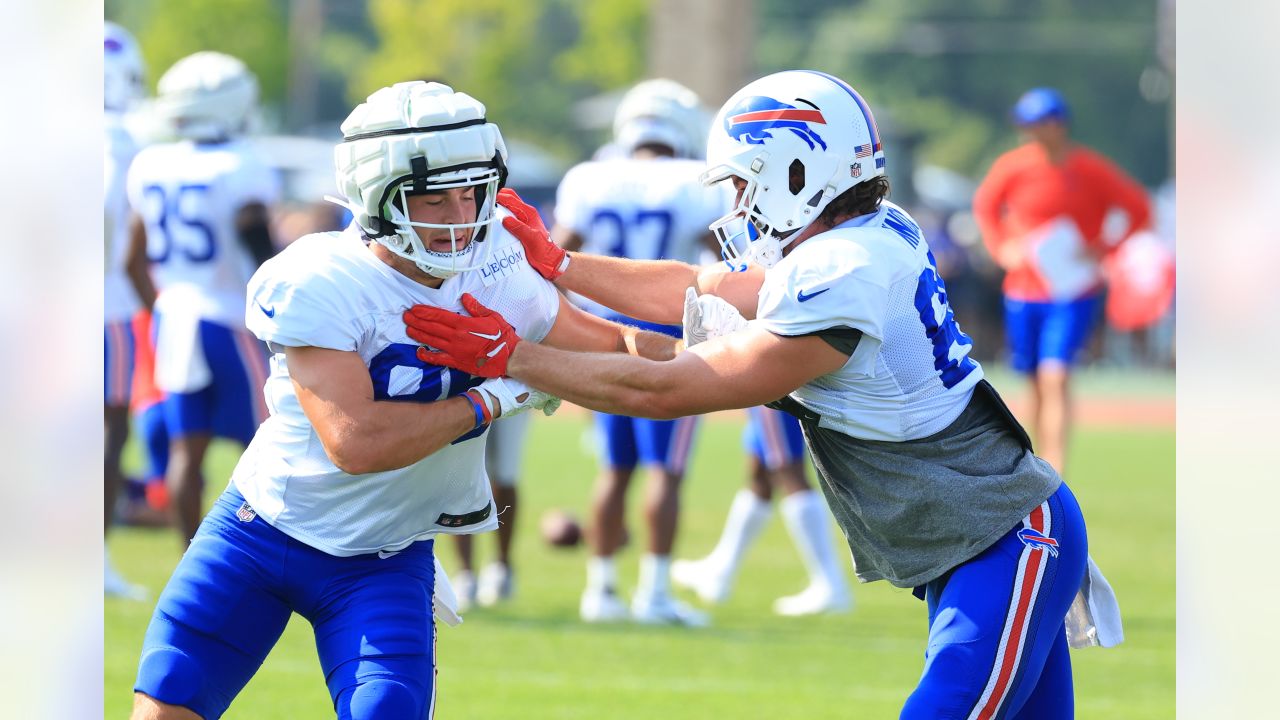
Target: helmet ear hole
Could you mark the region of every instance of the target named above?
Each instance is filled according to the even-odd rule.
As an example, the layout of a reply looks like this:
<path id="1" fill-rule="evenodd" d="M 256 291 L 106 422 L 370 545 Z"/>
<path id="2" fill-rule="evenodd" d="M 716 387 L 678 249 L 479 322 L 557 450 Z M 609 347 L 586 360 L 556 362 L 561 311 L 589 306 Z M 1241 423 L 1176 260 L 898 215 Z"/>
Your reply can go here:
<path id="1" fill-rule="evenodd" d="M 795 158 L 789 166 L 788 178 L 789 188 L 792 195 L 798 195 L 805 186 L 805 166 L 801 160 Z"/>

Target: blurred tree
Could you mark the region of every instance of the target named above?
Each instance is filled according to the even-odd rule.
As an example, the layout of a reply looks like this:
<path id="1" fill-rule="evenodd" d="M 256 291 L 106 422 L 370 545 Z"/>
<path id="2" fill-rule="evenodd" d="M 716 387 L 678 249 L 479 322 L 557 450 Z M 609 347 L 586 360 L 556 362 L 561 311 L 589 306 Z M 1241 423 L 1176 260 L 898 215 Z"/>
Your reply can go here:
<path id="1" fill-rule="evenodd" d="M 179 59 L 201 50 L 215 50 L 232 55 L 244 61 L 257 76 L 264 104 L 280 103 L 284 98 L 288 64 L 284 10 L 278 0 L 185 0 L 181 2 L 148 2 L 144 12 L 136 12 L 134 29 L 141 45 L 148 69 L 148 80 L 152 89 L 161 75 Z"/>
<path id="2" fill-rule="evenodd" d="M 618 88 L 634 82 L 645 75 L 649 9 L 648 0 L 614 0 L 610 2 L 575 2 L 571 5 L 579 14 L 580 42 L 568 48 L 555 59 L 556 76 L 566 80 L 588 83 L 601 88 Z"/>
<path id="3" fill-rule="evenodd" d="M 348 86 L 348 100 L 356 103 L 380 86 L 411 79 L 439 79 L 480 99 L 487 107 L 489 117 L 501 125 L 505 135 L 533 141 L 568 159 L 587 155 L 595 145 L 574 123 L 572 103 L 595 93 L 623 86 L 639 79 L 644 71 L 645 0 L 604 3 L 581 0 L 435 0 L 425 3 L 414 0 L 370 0 L 370 22 L 378 43 L 362 67 L 356 69 Z"/>
<path id="4" fill-rule="evenodd" d="M 1020 0 L 977 0 L 959 5 L 943 0 L 917 0 L 909 4 L 888 0 L 868 0 L 831 7 L 813 0 L 760 0 L 760 73 L 791 67 L 814 67 L 845 78 L 888 118 L 896 133 L 919 142 L 913 149 L 917 161 L 938 164 L 974 177 L 983 174 L 995 156 L 1017 142 L 1016 134 L 1007 121 L 1009 109 L 1023 91 L 1038 84 L 1058 87 L 1073 105 L 1075 138 L 1105 153 L 1152 186 L 1172 172 L 1165 149 L 1171 129 L 1165 104 L 1142 99 L 1138 81 L 1155 57 L 1155 3 L 1115 3 L 1108 0 L 1059 0 L 1031 3 Z"/>
<path id="5" fill-rule="evenodd" d="M 529 31 L 540 14 L 539 2 L 508 3 L 503 0 L 446 0 L 424 3 L 417 0 L 372 0 L 369 4 L 370 19 L 380 45 L 363 66 L 355 71 L 348 89 L 349 100 L 357 102 L 379 87 L 410 79 L 440 79 L 470 91 L 492 108 L 500 106 L 505 99 L 481 92 L 479 86 L 527 56 L 537 37 Z"/>

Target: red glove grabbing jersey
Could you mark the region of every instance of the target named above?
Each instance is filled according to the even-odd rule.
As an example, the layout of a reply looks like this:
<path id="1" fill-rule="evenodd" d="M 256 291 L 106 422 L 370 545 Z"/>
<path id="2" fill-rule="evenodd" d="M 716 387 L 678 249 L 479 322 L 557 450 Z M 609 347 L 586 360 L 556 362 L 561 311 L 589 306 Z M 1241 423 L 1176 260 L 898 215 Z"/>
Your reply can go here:
<path id="1" fill-rule="evenodd" d="M 514 190 L 505 187 L 497 194 L 497 202 L 514 215 L 503 219 L 503 226 L 520 240 L 525 250 L 529 264 L 543 277 L 549 281 L 553 281 L 562 275 L 568 265 L 569 259 L 567 252 L 552 242 L 537 210 L 523 201 Z"/>
<path id="2" fill-rule="evenodd" d="M 417 357 L 424 362 L 435 365 L 451 367 L 475 376 L 490 378 L 504 376 L 509 357 L 520 340 L 513 327 L 499 314 L 489 309 L 469 294 L 463 294 L 460 301 L 470 317 L 432 306 L 415 305 L 403 314 L 409 338 L 438 349 L 434 352 L 424 347 L 417 349 Z"/>

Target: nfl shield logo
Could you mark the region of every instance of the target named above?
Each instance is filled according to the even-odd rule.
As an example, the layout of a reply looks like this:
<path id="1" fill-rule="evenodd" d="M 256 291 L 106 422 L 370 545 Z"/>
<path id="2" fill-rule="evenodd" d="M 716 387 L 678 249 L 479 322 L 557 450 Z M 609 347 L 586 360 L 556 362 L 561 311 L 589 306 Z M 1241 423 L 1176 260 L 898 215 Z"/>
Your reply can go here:
<path id="1" fill-rule="evenodd" d="M 862 166 L 860 162 L 856 162 L 851 165 L 851 177 L 857 178 L 861 176 L 862 172 Z"/>
<path id="2" fill-rule="evenodd" d="M 246 500 L 238 510 L 236 514 L 238 519 L 242 522 L 251 522 L 256 516 L 256 512 Z"/>

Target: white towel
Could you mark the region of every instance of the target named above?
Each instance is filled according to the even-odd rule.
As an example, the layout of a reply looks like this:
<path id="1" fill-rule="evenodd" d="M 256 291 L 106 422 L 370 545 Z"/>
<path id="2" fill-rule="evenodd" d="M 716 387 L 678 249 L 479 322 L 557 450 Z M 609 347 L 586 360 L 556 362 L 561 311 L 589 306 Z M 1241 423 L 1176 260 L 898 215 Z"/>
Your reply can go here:
<path id="1" fill-rule="evenodd" d="M 1090 555 L 1086 573 L 1080 589 L 1065 618 L 1067 636 L 1070 647 L 1076 649 L 1092 646 L 1113 647 L 1123 642 L 1124 638 L 1120 609 L 1113 590 Z"/>
<path id="2" fill-rule="evenodd" d="M 155 380 L 158 388 L 170 393 L 191 393 L 207 387 L 212 381 L 212 373 L 205 356 L 200 333 L 200 315 L 180 309 L 167 310 L 160 315 L 155 351 Z"/>
<path id="3" fill-rule="evenodd" d="M 458 601 L 447 575 L 437 556 L 434 560 L 435 583 L 432 604 L 435 617 L 450 626 L 457 626 L 463 622 L 462 618 L 458 611 Z"/>

